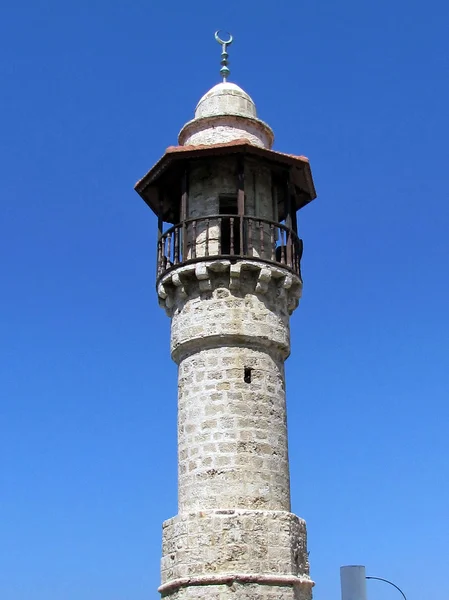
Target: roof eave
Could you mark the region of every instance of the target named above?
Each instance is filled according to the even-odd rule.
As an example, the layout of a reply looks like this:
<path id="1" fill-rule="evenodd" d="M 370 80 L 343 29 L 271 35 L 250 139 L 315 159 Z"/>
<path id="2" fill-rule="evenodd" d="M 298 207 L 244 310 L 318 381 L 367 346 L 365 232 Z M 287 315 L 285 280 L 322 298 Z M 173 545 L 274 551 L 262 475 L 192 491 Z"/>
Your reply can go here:
<path id="1" fill-rule="evenodd" d="M 316 192 L 313 181 L 309 160 L 304 156 L 298 156 L 286 154 L 253 145 L 246 139 L 233 140 L 235 141 L 220 144 L 196 146 L 174 146 L 168 147 L 165 153 L 145 175 L 135 184 L 134 189 L 157 215 L 157 204 L 156 191 L 152 187 L 173 162 L 193 158 L 240 153 L 258 155 L 269 159 L 275 162 L 292 166 L 300 167 L 306 179 L 307 187 L 304 191 L 308 197 L 307 202 L 302 202 L 301 207 L 316 198 Z"/>

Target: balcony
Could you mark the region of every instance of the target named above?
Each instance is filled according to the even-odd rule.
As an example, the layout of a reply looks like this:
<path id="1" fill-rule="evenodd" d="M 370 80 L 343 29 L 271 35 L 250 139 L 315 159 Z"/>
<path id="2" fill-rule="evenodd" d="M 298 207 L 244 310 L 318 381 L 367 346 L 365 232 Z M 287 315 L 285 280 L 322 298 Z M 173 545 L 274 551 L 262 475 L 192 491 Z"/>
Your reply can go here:
<path id="1" fill-rule="evenodd" d="M 188 219 L 160 234 L 157 253 L 157 281 L 173 268 L 191 263 L 207 260 L 227 259 L 233 261 L 241 259 L 252 259 L 281 267 L 290 271 L 301 278 L 300 264 L 303 247 L 303 243 L 294 230 L 283 224 L 252 216 L 241 216 L 229 214 L 221 214 L 205 217 Z"/>

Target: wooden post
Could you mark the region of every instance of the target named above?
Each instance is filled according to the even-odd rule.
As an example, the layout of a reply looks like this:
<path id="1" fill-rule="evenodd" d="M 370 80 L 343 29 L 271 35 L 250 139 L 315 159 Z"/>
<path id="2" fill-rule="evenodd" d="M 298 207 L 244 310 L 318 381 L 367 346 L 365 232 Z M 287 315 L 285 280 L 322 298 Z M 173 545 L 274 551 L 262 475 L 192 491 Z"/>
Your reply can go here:
<path id="1" fill-rule="evenodd" d="M 244 181 L 244 171 L 245 165 L 244 160 L 241 156 L 238 160 L 238 195 L 237 199 L 239 220 L 240 242 L 239 254 L 245 256 L 247 253 L 247 245 L 244 239 L 244 228 L 243 226 L 245 210 L 245 204 Z"/>
<path id="2" fill-rule="evenodd" d="M 292 224 L 292 197 L 291 190 L 290 169 L 287 174 L 286 182 L 285 195 L 285 224 L 287 228 L 287 238 L 286 242 L 287 246 L 286 251 L 286 264 L 290 267 L 292 267 Z"/>
<path id="3" fill-rule="evenodd" d="M 182 226 L 182 262 L 187 260 L 188 247 L 187 232 L 187 228 L 186 221 L 188 213 L 188 166 L 186 166 L 185 170 L 182 177 L 182 184 L 181 206 L 180 215 Z M 193 242 L 196 246 L 196 238 Z"/>
<path id="4" fill-rule="evenodd" d="M 163 212 L 163 208 L 162 195 L 159 187 L 157 191 L 158 195 L 158 202 L 159 206 L 158 217 L 158 226 L 157 249 L 157 264 L 156 269 L 157 277 L 162 273 L 163 269 L 163 262 L 164 252 L 162 247 L 163 223 L 163 218 L 162 214 Z"/>
<path id="5" fill-rule="evenodd" d="M 271 184 L 272 206 L 272 219 L 276 224 L 276 230 L 272 234 L 272 260 L 276 260 L 276 247 L 279 237 L 279 218 L 278 195 L 278 186 L 275 184 L 274 171 L 271 171 Z"/>
<path id="6" fill-rule="evenodd" d="M 290 186 L 291 190 L 292 208 L 292 228 L 294 233 L 293 240 L 293 267 L 296 273 L 300 276 L 300 263 L 301 255 L 300 244 L 298 236 L 297 218 L 296 205 L 296 195 L 294 189 L 291 188 L 294 186 Z"/>

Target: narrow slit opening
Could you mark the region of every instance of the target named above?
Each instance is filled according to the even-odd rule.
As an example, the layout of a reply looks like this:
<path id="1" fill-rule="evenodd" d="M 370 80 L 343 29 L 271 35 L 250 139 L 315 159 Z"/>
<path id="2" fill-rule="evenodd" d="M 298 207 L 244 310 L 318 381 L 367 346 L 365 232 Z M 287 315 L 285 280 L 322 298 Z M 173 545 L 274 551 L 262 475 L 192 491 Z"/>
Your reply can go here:
<path id="1" fill-rule="evenodd" d="M 247 383 L 251 383 L 251 377 L 252 369 L 249 367 L 245 367 L 244 370 L 244 381 Z"/>

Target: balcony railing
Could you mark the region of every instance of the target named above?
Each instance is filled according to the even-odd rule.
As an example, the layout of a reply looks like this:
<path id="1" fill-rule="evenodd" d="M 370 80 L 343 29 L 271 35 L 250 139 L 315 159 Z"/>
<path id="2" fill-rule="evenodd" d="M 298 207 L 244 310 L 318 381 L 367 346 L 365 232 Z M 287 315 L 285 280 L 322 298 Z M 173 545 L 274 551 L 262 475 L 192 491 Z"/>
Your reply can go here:
<path id="1" fill-rule="evenodd" d="M 291 271 L 300 276 L 300 262 L 302 254 L 302 241 L 292 229 L 283 224 L 252 216 L 221 215 L 198 218 L 191 218 L 170 228 L 162 234 L 158 242 L 157 263 L 157 275 L 158 279 L 170 269 L 187 263 L 213 259 L 254 259 L 278 265 Z"/>

